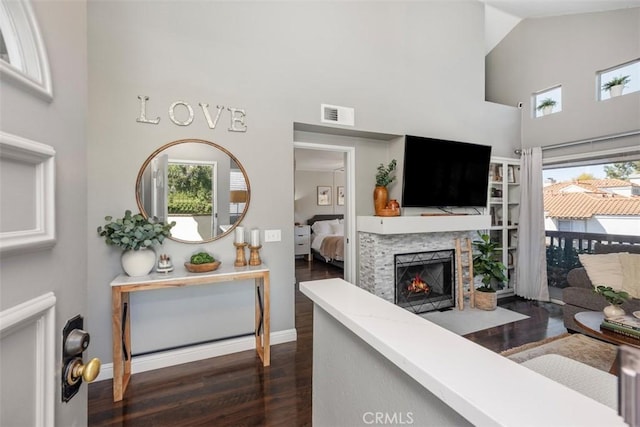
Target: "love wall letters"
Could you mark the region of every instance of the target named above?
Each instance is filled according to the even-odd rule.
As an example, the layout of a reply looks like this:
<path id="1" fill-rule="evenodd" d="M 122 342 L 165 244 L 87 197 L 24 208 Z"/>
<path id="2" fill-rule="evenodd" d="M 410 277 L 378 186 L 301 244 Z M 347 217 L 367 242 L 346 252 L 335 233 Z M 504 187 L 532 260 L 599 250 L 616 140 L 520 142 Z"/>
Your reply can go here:
<path id="1" fill-rule="evenodd" d="M 175 101 L 168 107 L 169 118 L 175 125 L 182 126 L 188 126 L 194 121 L 194 111 L 191 105 L 184 101 Z M 230 121 L 230 126 L 227 130 L 231 132 L 247 132 L 247 127 L 245 122 L 246 114 L 244 109 L 229 107 L 225 110 L 229 111 Z M 215 118 L 213 118 L 209 109 L 209 104 L 200 102 L 199 105 L 210 129 L 215 129 L 218 122 L 225 109 L 222 105 L 216 105 L 216 111 Z M 139 117 L 135 120 L 139 123 L 156 124 L 160 123 L 160 116 L 153 119 L 147 118 L 147 103 L 149 97 L 140 95 L 137 97 L 140 101 L 140 112 Z M 187 118 L 183 120 L 177 118 L 175 113 L 176 109 L 186 109 L 187 114 Z"/>

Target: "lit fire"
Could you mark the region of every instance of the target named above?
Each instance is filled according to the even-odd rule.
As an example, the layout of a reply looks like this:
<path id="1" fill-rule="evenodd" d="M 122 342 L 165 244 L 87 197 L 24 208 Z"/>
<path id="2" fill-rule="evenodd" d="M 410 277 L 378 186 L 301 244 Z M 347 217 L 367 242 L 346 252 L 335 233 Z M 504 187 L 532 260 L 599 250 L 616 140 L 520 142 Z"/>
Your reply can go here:
<path id="1" fill-rule="evenodd" d="M 409 292 L 416 293 L 428 293 L 431 291 L 430 287 L 427 283 L 422 280 L 418 274 L 416 274 L 416 275 L 411 282 L 407 289 Z"/>

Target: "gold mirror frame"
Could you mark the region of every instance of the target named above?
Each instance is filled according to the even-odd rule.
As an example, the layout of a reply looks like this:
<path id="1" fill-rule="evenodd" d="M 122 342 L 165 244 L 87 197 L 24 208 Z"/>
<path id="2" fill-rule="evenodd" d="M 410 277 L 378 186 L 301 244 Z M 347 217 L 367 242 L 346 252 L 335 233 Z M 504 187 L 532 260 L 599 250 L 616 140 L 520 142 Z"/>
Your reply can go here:
<path id="1" fill-rule="evenodd" d="M 251 191 L 249 179 L 245 169 L 238 159 L 229 151 L 225 148 L 213 142 L 200 139 L 182 139 L 167 143 L 156 150 L 148 157 L 142 165 L 138 173 L 135 186 L 136 201 L 139 211 L 146 219 L 150 216 L 145 210 L 141 195 L 142 182 L 145 171 L 151 162 L 160 154 L 164 151 L 179 144 L 192 143 L 197 143 L 207 145 L 213 148 L 221 151 L 230 157 L 238 167 L 242 173 L 246 184 L 246 196 L 245 207 L 234 223 L 225 231 L 220 234 L 216 235 L 210 239 L 197 241 L 195 240 L 186 240 L 171 236 L 169 238 L 177 242 L 193 244 L 199 244 L 211 242 L 219 239 L 231 233 L 243 220 L 249 208 L 251 196 Z"/>

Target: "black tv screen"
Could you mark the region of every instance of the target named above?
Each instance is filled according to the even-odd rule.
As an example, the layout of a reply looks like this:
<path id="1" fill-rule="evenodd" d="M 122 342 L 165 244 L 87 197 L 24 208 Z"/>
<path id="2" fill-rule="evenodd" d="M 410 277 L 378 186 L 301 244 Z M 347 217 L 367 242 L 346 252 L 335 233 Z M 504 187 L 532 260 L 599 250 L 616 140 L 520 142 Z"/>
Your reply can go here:
<path id="1" fill-rule="evenodd" d="M 487 202 L 489 169 L 491 153 L 491 146 L 423 137 L 406 135 L 405 142 L 402 199 L 402 207 L 485 207 Z"/>

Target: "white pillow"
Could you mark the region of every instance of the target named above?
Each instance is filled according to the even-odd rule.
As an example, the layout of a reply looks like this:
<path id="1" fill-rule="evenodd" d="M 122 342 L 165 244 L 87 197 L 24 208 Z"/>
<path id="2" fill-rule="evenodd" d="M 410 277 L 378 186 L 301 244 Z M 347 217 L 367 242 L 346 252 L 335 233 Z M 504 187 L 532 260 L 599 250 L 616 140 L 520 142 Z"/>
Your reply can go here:
<path id="1" fill-rule="evenodd" d="M 585 269 L 589 278 L 594 286 L 608 286 L 615 290 L 621 290 L 623 281 L 622 266 L 620 259 L 620 253 L 612 253 L 608 254 L 579 254 L 578 256 L 581 263 Z"/>
<path id="2" fill-rule="evenodd" d="M 338 223 L 340 224 L 331 224 L 332 234 L 339 235 L 344 235 L 344 224 L 342 223 Z"/>
<path id="3" fill-rule="evenodd" d="M 622 267 L 623 278 L 622 285 L 622 290 L 627 291 L 632 298 L 640 298 L 640 254 L 620 253 L 620 260 Z"/>
<path id="4" fill-rule="evenodd" d="M 312 231 L 316 234 L 320 235 L 321 234 L 331 234 L 332 231 L 331 226 L 331 222 L 333 221 L 316 221 L 311 227 Z"/>

